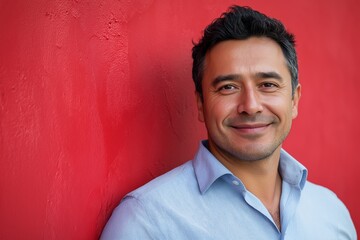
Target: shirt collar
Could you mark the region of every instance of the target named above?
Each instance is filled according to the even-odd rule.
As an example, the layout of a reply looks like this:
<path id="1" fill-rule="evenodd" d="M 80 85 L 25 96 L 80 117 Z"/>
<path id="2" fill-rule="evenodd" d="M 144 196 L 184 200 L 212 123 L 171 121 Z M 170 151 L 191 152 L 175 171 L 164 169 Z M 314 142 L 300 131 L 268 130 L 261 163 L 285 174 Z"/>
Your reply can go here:
<path id="1" fill-rule="evenodd" d="M 198 151 L 193 162 L 193 164 L 200 191 L 203 195 L 213 183 L 219 178 L 227 174 L 232 175 L 232 174 L 225 166 L 220 163 L 208 149 L 208 141 L 202 141 Z"/>
<path id="2" fill-rule="evenodd" d="M 283 181 L 285 181 L 291 185 L 292 185 L 302 190 L 304 187 L 307 179 L 308 173 L 307 169 L 300 163 L 284 150 L 282 148 L 281 150 L 280 157 L 279 170 L 280 174 L 282 177 Z"/>
<path id="3" fill-rule="evenodd" d="M 199 187 L 202 194 L 206 192 L 217 179 L 225 175 L 233 175 L 227 168 L 216 159 L 208 149 L 208 141 L 205 140 L 200 143 L 199 149 L 194 159 L 193 163 L 194 169 Z M 281 148 L 280 159 L 280 163 L 279 170 L 283 180 L 289 183 L 289 184 L 302 190 L 305 184 L 307 177 L 307 169 L 284 150 Z"/>

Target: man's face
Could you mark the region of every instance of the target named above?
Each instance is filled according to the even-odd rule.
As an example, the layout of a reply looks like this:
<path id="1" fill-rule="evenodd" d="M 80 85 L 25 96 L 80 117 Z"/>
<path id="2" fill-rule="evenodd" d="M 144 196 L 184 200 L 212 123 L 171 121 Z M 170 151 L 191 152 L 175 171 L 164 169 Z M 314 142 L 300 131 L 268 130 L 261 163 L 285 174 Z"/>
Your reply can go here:
<path id="1" fill-rule="evenodd" d="M 300 94 L 300 85 L 296 88 L 292 97 L 291 76 L 286 64 L 286 60 L 279 45 L 271 39 L 263 37 L 253 37 L 246 40 L 228 40 L 215 45 L 206 55 L 202 82 L 203 98 L 197 95 L 197 101 L 200 121 L 205 122 L 208 133 L 210 151 L 220 160 L 233 161 L 249 161 L 266 159 L 272 155 L 275 151 L 279 151 L 282 143 L 290 131 L 292 121 L 297 115 L 297 111 Z"/>

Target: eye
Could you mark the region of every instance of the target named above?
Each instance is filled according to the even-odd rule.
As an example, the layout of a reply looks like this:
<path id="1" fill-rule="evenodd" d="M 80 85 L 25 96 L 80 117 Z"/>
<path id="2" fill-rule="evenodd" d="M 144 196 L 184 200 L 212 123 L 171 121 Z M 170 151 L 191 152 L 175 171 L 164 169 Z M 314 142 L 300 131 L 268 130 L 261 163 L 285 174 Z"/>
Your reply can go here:
<path id="1" fill-rule="evenodd" d="M 262 86 L 266 88 L 276 87 L 276 85 L 272 83 L 263 83 Z"/>
<path id="2" fill-rule="evenodd" d="M 226 90 L 232 90 L 236 88 L 232 85 L 227 85 L 220 87 L 220 90 L 223 90 L 221 89 Z"/>
<path id="3" fill-rule="evenodd" d="M 227 85 L 223 85 L 218 88 L 217 91 L 224 95 L 233 93 L 233 92 L 237 91 L 238 88 L 236 86 L 229 84 L 225 84 Z"/>
<path id="4" fill-rule="evenodd" d="M 276 90 L 278 87 L 278 85 L 274 83 L 269 82 L 265 82 L 260 85 L 260 89 L 264 90 L 265 91 L 271 92 Z"/>

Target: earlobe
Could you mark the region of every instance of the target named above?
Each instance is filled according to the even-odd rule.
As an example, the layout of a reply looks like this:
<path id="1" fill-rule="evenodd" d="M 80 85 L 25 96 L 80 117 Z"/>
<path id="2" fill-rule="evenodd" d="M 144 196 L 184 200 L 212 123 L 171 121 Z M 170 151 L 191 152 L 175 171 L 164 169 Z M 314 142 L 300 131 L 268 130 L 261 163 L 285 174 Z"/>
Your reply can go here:
<path id="1" fill-rule="evenodd" d="M 203 99 L 200 93 L 199 92 L 195 92 L 197 105 L 198 111 L 198 119 L 200 122 L 204 122 L 204 118 L 203 103 Z"/>
<path id="2" fill-rule="evenodd" d="M 292 103 L 293 101 L 292 112 L 292 118 L 294 119 L 296 118 L 298 114 L 298 110 L 299 102 L 301 95 L 301 86 L 299 83 L 298 86 L 294 89 L 294 93 Z"/>

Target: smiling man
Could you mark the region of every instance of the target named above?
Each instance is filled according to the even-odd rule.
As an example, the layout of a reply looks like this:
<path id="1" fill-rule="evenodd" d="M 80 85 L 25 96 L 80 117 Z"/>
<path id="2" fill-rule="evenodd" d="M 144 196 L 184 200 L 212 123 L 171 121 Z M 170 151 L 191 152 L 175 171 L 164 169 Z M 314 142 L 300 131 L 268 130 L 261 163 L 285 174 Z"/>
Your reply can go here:
<path id="1" fill-rule="evenodd" d="M 205 123 L 208 134 L 208 140 L 202 142 L 194 159 L 126 195 L 111 217 L 103 232 L 102 239 L 298 239 L 356 239 L 356 232 L 349 213 L 345 206 L 330 190 L 307 181 L 307 169 L 282 149 L 282 144 L 290 131 L 292 120 L 298 115 L 298 107 L 301 91 L 297 75 L 297 61 L 293 35 L 287 32 L 282 23 L 249 8 L 234 6 L 205 29 L 203 37 L 193 48 L 193 78 L 195 82 L 199 120 Z"/>
<path id="2" fill-rule="evenodd" d="M 274 40 L 264 37 L 252 37 L 245 40 L 230 40 L 219 43 L 208 52 L 205 57 L 205 65 L 202 82 L 202 93 L 197 93 L 197 98 L 200 120 L 205 122 L 208 132 L 208 144 L 210 152 L 246 186 L 247 190 L 259 197 L 272 216 L 279 229 L 281 225 L 279 208 L 281 187 L 281 177 L 277 170 L 280 158 L 281 144 L 288 134 L 290 130 L 292 119 L 296 117 L 301 85 L 296 86 L 292 93 L 291 77 L 286 64 L 286 60 L 279 45 Z"/>

